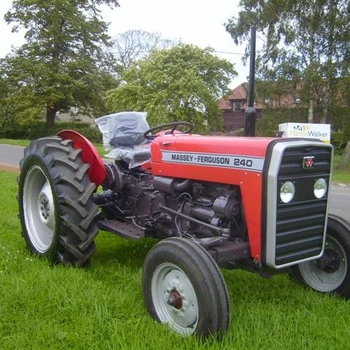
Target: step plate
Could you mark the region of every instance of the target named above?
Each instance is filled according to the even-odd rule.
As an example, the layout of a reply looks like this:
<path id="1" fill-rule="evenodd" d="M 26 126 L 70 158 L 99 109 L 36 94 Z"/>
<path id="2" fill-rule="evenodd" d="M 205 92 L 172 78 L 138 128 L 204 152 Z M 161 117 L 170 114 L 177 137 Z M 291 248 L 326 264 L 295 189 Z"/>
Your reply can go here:
<path id="1" fill-rule="evenodd" d="M 124 238 L 129 239 L 139 239 L 145 237 L 144 230 L 143 230 L 139 228 L 132 224 L 126 222 L 122 222 L 117 220 L 104 220 L 102 221 L 98 221 L 97 224 L 100 229 L 103 230 L 114 233 Z"/>

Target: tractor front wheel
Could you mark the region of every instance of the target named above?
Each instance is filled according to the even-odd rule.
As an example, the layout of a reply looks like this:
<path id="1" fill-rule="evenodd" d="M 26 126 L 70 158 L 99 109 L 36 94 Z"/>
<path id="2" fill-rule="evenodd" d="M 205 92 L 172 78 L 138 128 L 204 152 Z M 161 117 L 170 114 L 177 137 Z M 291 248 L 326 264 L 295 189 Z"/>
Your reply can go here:
<path id="1" fill-rule="evenodd" d="M 88 176 L 89 164 L 84 163 L 81 158 L 81 150 L 74 149 L 71 140 L 63 140 L 58 137 L 48 137 L 35 140 L 25 149 L 24 156 L 20 163 L 21 172 L 18 179 L 19 191 L 18 196 L 20 217 L 22 232 L 29 250 L 36 255 L 46 258 L 54 263 L 61 263 L 67 265 L 86 266 L 95 250 L 94 239 L 98 232 L 98 228 L 94 222 L 94 218 L 98 207 L 92 202 L 92 195 L 96 188 L 95 184 L 90 181 Z"/>
<path id="2" fill-rule="evenodd" d="M 292 276 L 304 285 L 322 293 L 336 294 L 344 298 L 350 298 L 350 225 L 346 220 L 334 215 L 329 215 L 326 236 L 326 242 L 323 256 L 319 259 L 299 264 L 292 268 Z"/>
<path id="3" fill-rule="evenodd" d="M 204 336 L 222 334 L 227 331 L 230 319 L 230 310 L 229 299 L 226 285 L 222 275 L 216 263 L 204 249 L 193 242 L 180 238 L 170 238 L 162 241 L 152 248 L 145 259 L 143 273 L 143 290 L 145 304 L 151 316 L 159 322 L 166 324 L 174 331 L 185 336 L 194 334 Z"/>

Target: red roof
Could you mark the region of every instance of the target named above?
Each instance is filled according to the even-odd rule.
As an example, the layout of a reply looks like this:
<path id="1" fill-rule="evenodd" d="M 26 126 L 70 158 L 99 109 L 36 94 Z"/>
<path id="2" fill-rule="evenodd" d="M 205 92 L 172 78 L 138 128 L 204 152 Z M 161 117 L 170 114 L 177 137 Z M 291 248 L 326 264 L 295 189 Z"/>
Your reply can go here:
<path id="1" fill-rule="evenodd" d="M 240 110 L 245 110 L 248 106 L 248 83 L 244 82 L 233 89 L 231 94 L 219 100 L 219 108 L 222 110 L 232 110 L 234 102 L 240 102 Z M 254 108 L 259 109 L 264 109 L 265 105 L 264 102 L 268 104 L 273 108 L 280 107 L 287 107 L 291 108 L 296 107 L 295 97 L 294 94 L 287 94 L 280 97 L 280 101 L 271 100 L 271 102 L 261 101 L 254 101 Z"/>
<path id="2" fill-rule="evenodd" d="M 241 102 L 240 109 L 243 110 L 247 108 L 248 106 L 248 82 L 247 84 L 246 82 L 241 84 L 234 89 L 233 89 L 231 94 L 219 100 L 219 108 L 222 110 L 232 110 L 233 103 L 237 102 Z M 263 104 L 257 103 L 255 103 L 254 106 L 257 109 L 261 109 L 264 107 Z"/>
<path id="3" fill-rule="evenodd" d="M 247 100 L 248 91 L 247 87 L 247 83 L 242 83 L 242 84 L 236 87 L 232 92 L 232 94 L 227 97 L 230 100 Z"/>
<path id="4" fill-rule="evenodd" d="M 219 105 L 219 109 L 222 110 L 231 110 L 232 108 L 231 104 L 230 104 L 229 100 L 222 98 L 220 99 L 219 99 L 218 103 Z"/>

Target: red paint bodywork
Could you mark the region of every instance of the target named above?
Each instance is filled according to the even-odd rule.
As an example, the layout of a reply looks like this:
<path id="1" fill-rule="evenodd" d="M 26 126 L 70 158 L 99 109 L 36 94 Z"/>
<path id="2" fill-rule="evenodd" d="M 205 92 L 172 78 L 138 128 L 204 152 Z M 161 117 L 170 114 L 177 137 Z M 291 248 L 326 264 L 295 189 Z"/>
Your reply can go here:
<path id="1" fill-rule="evenodd" d="M 82 158 L 83 162 L 91 164 L 90 165 L 89 173 L 88 173 L 90 180 L 98 186 L 104 181 L 107 175 L 103 162 L 97 150 L 93 144 L 89 140 L 79 133 L 75 131 L 71 130 L 62 130 L 56 135 L 64 139 L 69 139 L 73 141 L 73 145 L 74 149 L 82 149 Z"/>
<path id="2" fill-rule="evenodd" d="M 162 158 L 162 151 L 167 151 L 212 154 L 236 156 L 259 157 L 265 159 L 267 147 L 274 138 L 250 138 L 242 137 L 208 136 L 176 134 L 170 135 L 160 135 L 151 142 L 151 161 L 144 166 L 144 170 L 149 171 L 155 176 L 163 176 L 234 185 L 240 186 L 242 199 L 246 219 L 252 257 L 261 261 L 261 224 L 263 181 L 262 171 L 204 165 L 165 162 Z M 94 145 L 87 139 L 77 132 L 70 130 L 64 130 L 56 134 L 62 138 L 72 140 L 74 149 L 82 149 L 82 160 L 90 164 L 89 175 L 90 180 L 98 186 L 104 181 L 107 175 L 103 162 Z"/>
<path id="3" fill-rule="evenodd" d="M 187 164 L 176 164 L 162 161 L 162 151 L 210 153 L 211 154 L 239 156 L 248 156 L 265 158 L 268 145 L 275 138 L 215 137 L 211 136 L 185 135 L 181 135 L 163 135 L 156 138 L 151 144 L 152 164 L 152 173 L 156 176 L 164 176 L 226 184 L 236 185 L 240 186 L 247 225 L 252 257 L 258 260 L 261 260 L 261 221 L 262 189 L 263 179 L 262 172 L 243 169 L 218 167 L 218 166 Z"/>

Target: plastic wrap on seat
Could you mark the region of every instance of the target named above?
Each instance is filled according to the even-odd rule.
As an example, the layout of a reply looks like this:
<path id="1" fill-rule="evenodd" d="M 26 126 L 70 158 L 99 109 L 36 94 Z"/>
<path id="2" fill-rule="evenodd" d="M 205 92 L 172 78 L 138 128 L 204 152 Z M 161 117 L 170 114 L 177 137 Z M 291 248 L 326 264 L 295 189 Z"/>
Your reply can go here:
<path id="1" fill-rule="evenodd" d="M 103 137 L 103 146 L 109 153 L 105 155 L 105 157 L 117 160 L 124 160 L 129 164 L 129 168 L 132 168 L 141 165 L 149 160 L 150 156 L 149 145 L 149 141 L 142 135 L 150 128 L 147 122 L 147 113 L 143 112 L 121 112 L 97 118 L 95 121 Z"/>

